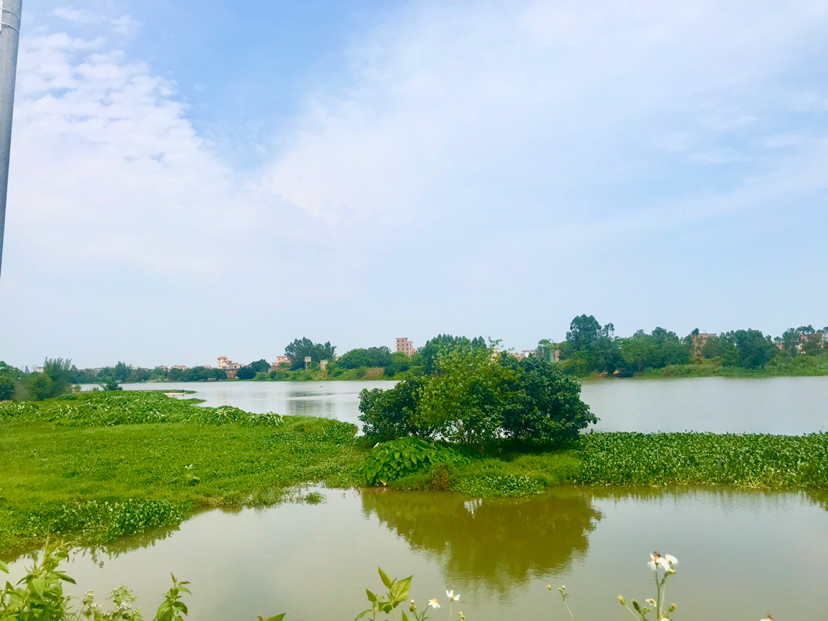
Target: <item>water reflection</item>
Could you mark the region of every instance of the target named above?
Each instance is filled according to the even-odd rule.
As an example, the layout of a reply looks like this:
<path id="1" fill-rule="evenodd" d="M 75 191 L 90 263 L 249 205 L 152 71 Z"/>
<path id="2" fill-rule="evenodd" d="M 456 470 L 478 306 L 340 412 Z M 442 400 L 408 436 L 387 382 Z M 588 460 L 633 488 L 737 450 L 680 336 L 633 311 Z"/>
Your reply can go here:
<path id="1" fill-rule="evenodd" d="M 446 573 L 467 584 L 473 584 L 502 594 L 518 585 L 547 574 L 566 572 L 574 559 L 583 557 L 588 547 L 588 538 L 602 516 L 592 505 L 588 497 L 572 490 L 532 498 L 508 500 L 472 499 L 463 495 L 444 493 L 400 493 L 366 490 L 362 495 L 363 514 L 367 517 L 374 515 L 381 523 L 407 542 L 413 551 L 426 553 L 442 564 Z"/>

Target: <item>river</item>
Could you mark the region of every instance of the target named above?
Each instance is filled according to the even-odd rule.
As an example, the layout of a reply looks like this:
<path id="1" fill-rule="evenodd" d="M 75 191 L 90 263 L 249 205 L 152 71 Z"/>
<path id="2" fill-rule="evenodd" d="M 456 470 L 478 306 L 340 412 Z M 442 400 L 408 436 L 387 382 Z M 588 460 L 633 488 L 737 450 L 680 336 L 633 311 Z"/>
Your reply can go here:
<path id="1" fill-rule="evenodd" d="M 795 435 L 828 430 L 828 377 L 786 377 L 754 379 L 734 378 L 695 378 L 663 380 L 612 379 L 583 382 L 581 396 L 600 420 L 595 429 L 599 431 L 628 431 L 649 432 L 690 431 L 724 433 L 767 433 Z M 191 390 L 209 406 L 232 405 L 251 412 L 276 412 L 280 414 L 322 416 L 359 424 L 358 397 L 363 388 L 391 388 L 395 383 L 390 381 L 357 382 L 349 381 L 305 382 L 248 382 L 125 384 L 123 388 L 131 390 Z"/>
<path id="2" fill-rule="evenodd" d="M 437 597 L 443 607 L 431 619 L 448 619 L 446 588 L 462 594 L 452 613 L 462 610 L 469 621 L 569 618 L 555 589 L 565 583 L 575 619 L 625 619 L 616 597 L 620 594 L 641 600 L 655 595 L 652 574 L 645 564 L 653 549 L 679 558 L 678 573 L 669 580 L 667 600 L 678 602 L 678 619 L 758 619 L 772 613 L 776 619 L 823 619 L 828 608 L 828 494 L 764 492 L 726 489 L 561 488 L 545 495 L 519 500 L 480 499 L 448 492 L 411 493 L 373 490 L 320 490 L 325 501 L 317 505 L 287 503 L 267 509 L 203 512 L 176 529 L 124 540 L 107 549 L 77 553 L 68 570 L 78 580 L 77 595 L 91 587 L 101 595 L 123 583 L 133 587 L 145 612 L 153 612 L 169 583 L 169 572 L 192 582 L 191 619 L 242 619 L 288 611 L 287 620 L 351 620 L 367 605 L 363 589 L 379 590 L 378 565 L 397 578 L 414 574 L 412 595 L 422 608 L 428 598 Z M 682 380 L 633 380 L 584 383 L 583 394 L 607 430 L 808 433 L 827 429 L 828 378 L 731 379 L 705 378 Z M 141 385 L 140 389 L 194 389 L 207 405 L 234 405 L 251 411 L 328 416 L 356 423 L 358 391 L 364 387 L 390 387 L 389 382 L 239 383 Z M 20 577 L 26 560 L 11 564 L 12 577 Z"/>

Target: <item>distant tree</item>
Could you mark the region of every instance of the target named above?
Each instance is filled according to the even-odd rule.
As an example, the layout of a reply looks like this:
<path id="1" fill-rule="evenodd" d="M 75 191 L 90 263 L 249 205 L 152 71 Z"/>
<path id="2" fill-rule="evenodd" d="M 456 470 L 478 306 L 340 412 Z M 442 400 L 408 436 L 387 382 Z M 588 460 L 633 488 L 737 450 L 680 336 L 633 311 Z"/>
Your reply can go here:
<path id="1" fill-rule="evenodd" d="M 725 336 L 731 344 L 738 350 L 738 365 L 747 369 L 762 369 L 776 355 L 777 349 L 770 337 L 765 335 L 759 330 L 747 329 L 749 330 L 738 330 Z"/>
<path id="2" fill-rule="evenodd" d="M 642 330 L 636 331 L 632 337 L 620 339 L 619 346 L 620 354 L 623 361 L 619 366 L 622 375 L 630 375 L 643 372 L 648 369 L 657 369 L 674 364 L 686 364 L 690 362 L 692 347 L 692 339 L 681 339 L 673 332 L 657 327 L 648 335 Z"/>
<path id="3" fill-rule="evenodd" d="M 252 362 L 248 365 L 252 368 L 255 373 L 264 372 L 269 370 L 270 365 L 265 359 L 261 359 L 256 361 Z"/>
<path id="4" fill-rule="evenodd" d="M 123 383 L 128 381 L 131 371 L 130 366 L 124 362 L 118 361 L 113 370 L 111 374 L 111 377 L 120 383 Z"/>
<path id="5" fill-rule="evenodd" d="M 54 390 L 54 383 L 50 376 L 40 372 L 36 372 L 28 375 L 24 378 L 23 383 L 24 394 L 27 400 L 44 400 L 52 397 Z"/>
<path id="6" fill-rule="evenodd" d="M 105 382 L 100 385 L 104 391 L 118 391 L 122 390 L 122 388 L 117 381 L 112 378 L 108 378 Z"/>
<path id="7" fill-rule="evenodd" d="M 566 335 L 566 340 L 573 351 L 582 351 L 586 350 L 598 339 L 601 334 L 601 326 L 594 316 L 583 314 L 574 318 L 570 324 L 570 329 Z"/>
<path id="8" fill-rule="evenodd" d="M 717 336 L 707 338 L 700 350 L 701 356 L 706 359 L 712 359 L 716 357 L 721 357 L 723 356 L 728 345 L 727 341 Z"/>
<path id="9" fill-rule="evenodd" d="M 440 353 L 460 349 L 468 351 L 475 349 L 486 349 L 487 345 L 482 336 L 476 337 L 470 340 L 466 337 L 457 337 L 447 334 L 440 334 L 426 342 L 423 348 L 418 353 L 422 362 L 423 370 L 426 374 L 431 374 L 435 371 L 437 358 Z"/>
<path id="10" fill-rule="evenodd" d="M 408 371 L 412 366 L 412 358 L 403 352 L 395 352 L 391 354 L 391 363 L 385 367 L 386 371 L 385 374 L 389 377 L 393 377 L 398 374 Z"/>
<path id="11" fill-rule="evenodd" d="M 790 328 L 783 333 L 781 338 L 783 347 L 786 352 L 791 355 L 797 355 L 799 347 L 801 343 L 801 336 L 802 334 L 801 329 L 795 328 Z"/>
<path id="12" fill-rule="evenodd" d="M 43 374 L 49 377 L 52 382 L 51 394 L 47 397 L 52 397 L 57 396 L 66 392 L 70 389 L 70 377 L 74 369 L 70 359 L 56 358 L 52 359 L 46 358 L 44 362 L 44 367 Z"/>
<path id="13" fill-rule="evenodd" d="M 555 352 L 558 348 L 557 344 L 548 339 L 540 340 L 536 349 L 536 354 L 540 357 L 550 362 L 553 361 Z"/>
<path id="14" fill-rule="evenodd" d="M 151 372 L 149 369 L 141 368 L 131 368 L 126 382 L 133 383 L 139 383 L 146 382 L 151 376 Z"/>
<path id="15" fill-rule="evenodd" d="M 236 373 L 236 378 L 240 380 L 247 380 L 255 378 L 256 373 L 250 365 L 240 368 Z"/>
<path id="16" fill-rule="evenodd" d="M 305 357 L 310 357 L 312 362 L 318 363 L 322 360 L 329 360 L 333 359 L 336 347 L 327 342 L 323 344 L 314 343 L 305 336 L 301 339 L 296 339 L 285 347 L 285 354 L 291 358 L 291 369 L 296 370 L 304 368 L 305 361 Z"/>
<path id="17" fill-rule="evenodd" d="M 389 348 L 385 346 L 380 347 L 360 348 L 351 350 L 342 355 L 337 362 L 338 365 L 347 369 L 355 369 L 361 367 L 386 367 L 390 365 L 392 361 L 392 356 Z"/>
<path id="18" fill-rule="evenodd" d="M 14 396 L 16 381 L 12 376 L 5 374 L 0 374 L 0 401 L 11 400 Z"/>
<path id="19" fill-rule="evenodd" d="M 16 384 L 23 375 L 20 370 L 1 361 L 0 362 L 0 401 L 5 400 L 11 400 L 14 396 Z"/>

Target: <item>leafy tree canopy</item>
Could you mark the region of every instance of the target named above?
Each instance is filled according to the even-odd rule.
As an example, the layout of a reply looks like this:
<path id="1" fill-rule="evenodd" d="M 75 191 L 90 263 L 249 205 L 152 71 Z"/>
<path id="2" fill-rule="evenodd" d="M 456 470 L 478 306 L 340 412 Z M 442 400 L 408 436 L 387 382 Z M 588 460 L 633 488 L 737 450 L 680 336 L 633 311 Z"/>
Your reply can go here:
<path id="1" fill-rule="evenodd" d="M 346 369 L 354 369 L 362 367 L 386 367 L 392 364 L 392 356 L 389 348 L 385 346 L 380 347 L 358 348 L 349 351 L 342 355 L 336 363 Z"/>
<path id="2" fill-rule="evenodd" d="M 265 359 L 262 359 L 252 362 L 248 365 L 254 372 L 254 374 L 256 373 L 268 371 L 270 367 L 270 365 Z"/>
<path id="3" fill-rule="evenodd" d="M 426 374 L 431 374 L 435 371 L 438 357 L 442 352 L 447 352 L 455 349 L 459 349 L 467 351 L 474 349 L 487 349 L 487 345 L 483 337 L 479 336 L 470 340 L 466 337 L 457 337 L 447 334 L 440 334 L 426 342 L 425 346 L 418 351 L 420 361 Z"/>
<path id="4" fill-rule="evenodd" d="M 580 398 L 580 384 L 563 374 L 559 367 L 539 357 L 530 357 L 520 360 L 505 353 L 497 355 L 488 347 L 457 347 L 439 352 L 433 373 L 404 380 L 390 390 L 365 390 L 361 393 L 360 408 L 365 433 L 387 439 L 413 435 L 483 446 L 489 442 L 506 437 L 534 443 L 559 443 L 577 437 L 579 431 L 597 420 Z"/>
<path id="5" fill-rule="evenodd" d="M 296 339 L 285 347 L 285 354 L 292 359 L 291 366 L 291 370 L 296 370 L 304 367 L 304 361 L 305 357 L 309 356 L 312 362 L 318 363 L 322 360 L 330 360 L 334 358 L 335 347 L 328 342 L 322 344 L 314 343 L 305 336 L 301 339 Z"/>

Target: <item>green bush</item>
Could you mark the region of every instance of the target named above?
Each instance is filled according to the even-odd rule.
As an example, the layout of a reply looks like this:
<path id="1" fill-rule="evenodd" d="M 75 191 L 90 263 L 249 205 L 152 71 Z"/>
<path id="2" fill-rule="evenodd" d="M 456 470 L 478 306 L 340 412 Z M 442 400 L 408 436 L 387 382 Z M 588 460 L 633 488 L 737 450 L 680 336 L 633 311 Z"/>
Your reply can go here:
<path id="1" fill-rule="evenodd" d="M 392 390 L 363 390 L 360 400 L 361 418 L 366 435 L 389 439 L 411 436 L 427 437 L 478 446 L 486 446 L 507 436 L 524 443 L 559 444 L 577 438 L 580 430 L 597 420 L 580 398 L 580 385 L 574 380 L 565 376 L 557 366 L 539 357 L 518 358 L 505 354 L 496 355 L 490 348 L 457 348 L 438 354 L 434 373 L 401 381 Z"/>

